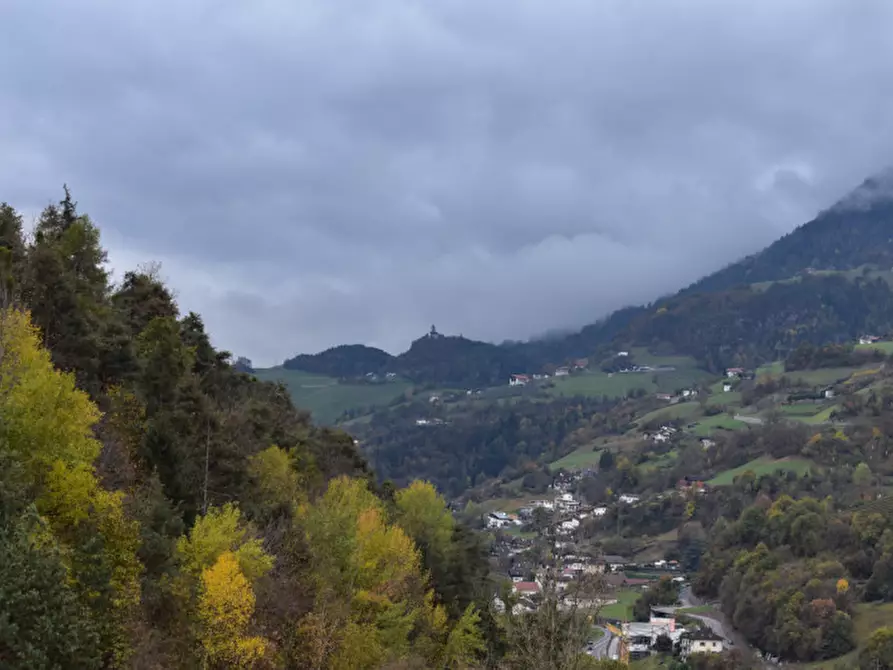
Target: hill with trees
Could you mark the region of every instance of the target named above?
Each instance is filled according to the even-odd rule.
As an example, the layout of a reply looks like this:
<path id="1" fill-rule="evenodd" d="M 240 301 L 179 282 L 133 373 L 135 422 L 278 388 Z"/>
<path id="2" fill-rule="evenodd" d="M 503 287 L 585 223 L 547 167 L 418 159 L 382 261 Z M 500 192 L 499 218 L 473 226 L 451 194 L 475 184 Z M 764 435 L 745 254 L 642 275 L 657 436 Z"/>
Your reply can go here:
<path id="1" fill-rule="evenodd" d="M 260 382 L 232 366 L 229 353 L 213 349 L 198 314 L 181 315 L 170 292 L 151 271 L 128 271 L 118 285 L 111 285 L 97 229 L 66 192 L 64 200 L 43 210 L 31 240 L 24 237 L 21 216 L 7 204 L 0 207 L 0 666 L 14 670 L 50 668 L 463 668 L 497 664 L 504 653 L 504 632 L 490 615 L 486 551 L 478 537 L 453 519 L 443 498 L 426 482 L 380 487 L 347 433 L 315 426 L 279 385 Z"/>

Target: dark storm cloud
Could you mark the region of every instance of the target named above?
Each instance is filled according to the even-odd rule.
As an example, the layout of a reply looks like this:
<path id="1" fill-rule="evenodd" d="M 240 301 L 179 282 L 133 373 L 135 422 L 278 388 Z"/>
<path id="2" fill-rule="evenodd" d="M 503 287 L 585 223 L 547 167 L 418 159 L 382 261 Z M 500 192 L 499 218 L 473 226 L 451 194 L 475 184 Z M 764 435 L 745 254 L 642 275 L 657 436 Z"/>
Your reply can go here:
<path id="1" fill-rule="evenodd" d="M 625 303 L 653 299 L 770 241 L 805 220 L 875 170 L 893 161 L 893 46 L 893 4 L 882 0 L 695 1 L 645 0 L 445 0 L 191 1 L 0 2 L 0 197 L 32 213 L 56 195 L 63 181 L 101 225 L 116 268 L 159 259 L 184 308 L 202 311 L 218 344 L 264 362 L 350 340 L 399 349 L 430 325 L 484 339 L 520 338 L 555 327 L 584 324 Z"/>

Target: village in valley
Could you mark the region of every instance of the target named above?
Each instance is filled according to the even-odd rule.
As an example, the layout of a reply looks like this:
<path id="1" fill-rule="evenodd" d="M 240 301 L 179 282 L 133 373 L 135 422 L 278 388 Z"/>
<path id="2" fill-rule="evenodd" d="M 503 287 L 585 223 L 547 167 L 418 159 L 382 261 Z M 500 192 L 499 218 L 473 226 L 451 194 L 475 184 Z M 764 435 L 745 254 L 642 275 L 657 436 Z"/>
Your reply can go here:
<path id="1" fill-rule="evenodd" d="M 586 603 L 598 614 L 595 637 L 586 650 L 594 656 L 631 660 L 648 656 L 668 643 L 683 659 L 690 652 L 719 653 L 733 645 L 715 608 L 693 603 L 684 567 L 673 551 L 649 550 L 632 557 L 608 552 L 597 538 L 621 535 L 618 527 L 637 507 L 657 504 L 674 497 L 683 505 L 694 505 L 750 468 L 758 472 L 771 472 L 773 462 L 763 459 L 726 473 L 690 473 L 681 476 L 671 490 L 607 492 L 597 503 L 580 494 L 581 483 L 598 472 L 598 454 L 612 447 L 603 441 L 591 449 L 595 456 L 577 467 L 552 469 L 552 482 L 544 493 L 501 508 L 492 507 L 479 519 L 494 536 L 493 559 L 509 588 L 494 599 L 494 607 L 522 612 L 535 610 L 545 598 L 575 595 L 563 602 L 565 607 L 577 607 L 575 584 L 596 578 L 599 592 Z M 852 369 L 823 369 L 787 373 L 778 363 L 753 370 L 742 367 L 728 367 L 718 380 L 714 377 L 640 398 L 644 414 L 617 443 L 651 444 L 661 458 L 680 452 L 686 444 L 697 444 L 705 453 L 716 447 L 717 441 L 740 430 L 758 427 L 767 420 L 809 421 L 812 407 L 830 423 L 835 419 L 833 409 L 840 396 L 873 387 L 884 374 L 885 366 L 866 356 L 865 362 Z M 668 580 L 679 597 L 672 604 L 648 607 L 647 617 L 633 615 L 633 605 L 658 584 Z M 602 373 L 603 377 L 672 371 L 671 365 L 633 365 Z M 585 359 L 554 369 L 551 379 L 590 374 Z M 518 388 L 549 381 L 550 374 L 513 374 L 508 385 Z M 857 347 L 870 353 L 884 340 L 873 336 L 860 337 Z M 776 465 L 803 473 L 808 466 L 793 459 Z M 614 358 L 625 359 L 630 354 L 621 350 Z M 760 383 L 775 392 L 762 393 Z M 781 387 L 776 380 L 791 377 Z"/>
<path id="2" fill-rule="evenodd" d="M 601 553 L 581 542 L 579 532 L 583 524 L 599 524 L 607 517 L 612 507 L 628 507 L 640 504 L 641 496 L 621 493 L 610 504 L 588 505 L 571 491 L 585 473 L 562 473 L 557 475 L 547 497 L 535 499 L 513 513 L 495 510 L 484 515 L 487 528 L 497 533 L 494 554 L 511 589 L 493 599 L 498 612 L 510 606 L 515 614 L 536 610 L 547 597 L 557 598 L 563 608 L 587 607 L 597 614 L 596 639 L 587 645 L 586 652 L 598 657 L 633 660 L 649 656 L 664 641 L 679 650 L 682 659 L 694 651 L 701 653 L 720 653 L 730 642 L 711 627 L 709 621 L 687 613 L 693 609 L 683 604 L 651 607 L 647 621 L 635 621 L 631 615 L 632 603 L 658 581 L 667 580 L 679 594 L 687 593 L 687 582 L 679 560 L 662 558 L 640 563 L 625 556 Z M 703 482 L 680 482 L 679 496 L 691 491 L 703 496 L 708 490 Z M 546 542 L 548 562 L 536 562 L 537 545 Z M 596 589 L 582 598 L 576 586 L 583 582 L 597 585 Z"/>
<path id="3" fill-rule="evenodd" d="M 705 371 L 691 357 L 652 352 L 640 346 L 621 349 L 597 363 L 582 357 L 535 372 L 512 373 L 504 385 L 481 388 L 429 388 L 394 406 L 394 415 L 418 432 L 418 441 L 460 428 L 467 430 L 476 409 L 510 412 L 516 407 L 546 407 L 563 400 L 570 411 L 580 412 L 581 398 L 594 399 L 592 428 L 575 431 L 569 448 L 506 468 L 499 477 L 477 481 L 450 504 L 455 513 L 490 535 L 491 563 L 505 586 L 492 598 L 495 611 L 533 612 L 554 598 L 565 608 L 583 607 L 593 613 L 593 631 L 585 651 L 595 657 L 632 660 L 670 651 L 682 659 L 689 653 L 719 653 L 731 647 L 744 652 L 746 644 L 732 633 L 715 603 L 699 603 L 693 596 L 688 582 L 698 567 L 679 545 L 679 530 L 700 506 L 709 506 L 741 477 L 806 477 L 818 467 L 808 455 L 773 456 L 760 450 L 740 459 L 728 452 L 739 438 L 773 425 L 801 426 L 818 434 L 839 429 L 893 377 L 885 358 L 893 352 L 893 341 L 866 334 L 849 344 L 799 349 L 787 353 L 784 359 L 755 367 L 733 365 L 716 372 Z M 610 486 L 598 483 L 604 469 L 648 472 L 648 478 L 615 478 Z M 603 412 L 615 412 L 623 418 L 605 425 L 594 419 Z M 666 591 L 660 603 L 649 601 L 654 590 Z M 598 587 L 581 598 L 581 588 Z M 678 519 L 667 523 L 660 518 L 672 514 Z"/>

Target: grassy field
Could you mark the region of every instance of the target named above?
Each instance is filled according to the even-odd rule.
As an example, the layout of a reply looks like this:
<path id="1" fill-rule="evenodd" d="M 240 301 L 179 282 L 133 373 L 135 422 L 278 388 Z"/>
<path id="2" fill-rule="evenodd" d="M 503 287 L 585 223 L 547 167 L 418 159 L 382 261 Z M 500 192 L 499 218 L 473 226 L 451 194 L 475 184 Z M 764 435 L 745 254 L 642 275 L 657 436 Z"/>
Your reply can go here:
<path id="1" fill-rule="evenodd" d="M 761 366 L 756 370 L 756 377 L 773 376 L 779 376 L 784 374 L 784 365 L 782 361 L 778 361 Z"/>
<path id="2" fill-rule="evenodd" d="M 802 403 L 803 404 L 781 405 L 776 408 L 780 413 L 788 418 L 809 424 L 821 424 L 830 421 L 830 414 L 840 407 L 835 404 L 824 404 Z"/>
<path id="3" fill-rule="evenodd" d="M 595 450 L 590 446 L 586 446 L 580 448 L 553 462 L 549 466 L 553 472 L 559 469 L 572 470 L 580 470 L 596 466 L 600 458 L 602 450 Z"/>
<path id="4" fill-rule="evenodd" d="M 638 425 L 643 425 L 655 419 L 666 420 L 670 420 L 682 418 L 688 418 L 699 412 L 701 405 L 697 402 L 684 402 L 658 409 L 644 415 L 636 421 Z"/>
<path id="5" fill-rule="evenodd" d="M 706 403 L 711 406 L 721 405 L 733 407 L 740 407 L 742 404 L 742 393 L 734 391 L 726 392 L 722 392 L 720 388 L 720 392 L 709 396 Z"/>
<path id="6" fill-rule="evenodd" d="M 840 407 L 837 404 L 824 408 L 820 411 L 811 415 L 796 417 L 798 416 L 791 417 L 808 424 L 821 424 L 830 421 L 830 414 Z"/>
<path id="7" fill-rule="evenodd" d="M 825 406 L 809 402 L 800 404 L 780 405 L 777 408 L 783 415 L 793 417 L 812 417 L 825 409 Z"/>
<path id="8" fill-rule="evenodd" d="M 345 411 L 349 409 L 371 407 L 380 407 L 388 404 L 411 388 L 411 383 L 404 381 L 399 381 L 380 384 L 343 384 L 331 377 L 276 367 L 256 370 L 254 374 L 259 379 L 265 381 L 278 381 L 284 383 L 288 389 L 296 406 L 311 412 L 315 420 L 324 423 L 332 423 Z"/>
<path id="9" fill-rule="evenodd" d="M 693 432 L 698 436 L 708 436 L 716 432 L 723 430 L 727 430 L 734 431 L 746 428 L 748 424 L 734 419 L 727 414 L 724 413 L 705 418 L 699 421 Z"/>
<path id="10" fill-rule="evenodd" d="M 554 379 L 554 384 L 550 390 L 553 395 L 572 396 L 576 395 L 600 397 L 605 396 L 613 398 L 624 397 L 631 391 L 638 389 L 653 390 L 655 385 L 651 382 L 651 374 L 636 373 L 632 374 L 615 374 L 611 376 L 601 372 L 595 373 L 582 373 Z"/>
<path id="11" fill-rule="evenodd" d="M 876 604 L 872 603 L 862 603 L 855 606 L 855 614 L 853 619 L 854 627 L 854 635 L 857 643 L 857 647 L 861 647 L 867 640 L 873 631 L 880 627 L 892 625 L 893 619 L 893 603 Z M 793 665 L 788 667 L 804 670 L 835 670 L 839 667 L 857 667 L 858 649 L 840 658 L 830 660 L 804 664 Z"/>
<path id="12" fill-rule="evenodd" d="M 789 458 L 774 460 L 763 456 L 739 467 L 727 470 L 718 474 L 714 479 L 710 480 L 708 484 L 715 486 L 731 485 L 736 477 L 748 471 L 753 471 L 755 475 L 770 474 L 780 469 L 795 472 L 800 476 L 813 466 L 810 460 L 798 458 Z"/>
<path id="13" fill-rule="evenodd" d="M 824 368 L 813 370 L 803 370 L 786 373 L 786 376 L 793 380 L 800 380 L 807 385 L 820 386 L 837 382 L 849 378 L 857 369 L 849 366 L 840 368 Z"/>
<path id="14" fill-rule="evenodd" d="M 691 386 L 711 377 L 708 372 L 695 368 L 685 368 L 670 371 L 635 373 L 616 373 L 612 375 L 602 372 L 587 372 L 554 379 L 554 384 L 550 390 L 553 395 L 568 396 L 578 395 L 599 397 L 604 396 L 615 398 L 625 397 L 630 391 L 641 389 L 648 393 L 671 392 L 684 387 Z"/>
<path id="15" fill-rule="evenodd" d="M 617 602 L 602 607 L 599 613 L 602 617 L 611 619 L 632 620 L 632 611 L 633 605 L 640 595 L 638 591 L 622 590 L 615 594 Z"/>
<path id="16" fill-rule="evenodd" d="M 871 344 L 857 344 L 854 348 L 858 351 L 866 351 L 879 350 L 888 355 L 893 353 L 893 341 L 885 341 L 883 342 L 878 342 Z"/>

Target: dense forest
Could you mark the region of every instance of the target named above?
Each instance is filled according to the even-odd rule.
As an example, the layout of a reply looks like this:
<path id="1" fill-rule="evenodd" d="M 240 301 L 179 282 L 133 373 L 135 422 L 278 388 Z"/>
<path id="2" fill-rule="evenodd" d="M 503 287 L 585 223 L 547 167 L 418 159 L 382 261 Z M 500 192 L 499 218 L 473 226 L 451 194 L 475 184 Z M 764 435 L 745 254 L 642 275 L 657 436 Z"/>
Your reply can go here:
<path id="1" fill-rule="evenodd" d="M 854 648 L 852 615 L 855 604 L 862 600 L 890 601 L 893 597 L 893 521 L 888 509 L 870 506 L 854 511 L 838 509 L 832 498 L 818 499 L 782 496 L 773 501 L 763 497 L 742 512 L 738 519 L 730 523 L 723 518 L 712 528 L 709 550 L 702 560 L 695 587 L 702 594 L 720 599 L 723 610 L 738 629 L 754 644 L 786 660 L 809 661 L 838 657 Z"/>
<path id="2" fill-rule="evenodd" d="M 554 460 L 591 442 L 594 437 L 608 433 L 618 433 L 629 427 L 632 405 L 609 399 L 577 398 L 550 398 L 547 402 L 537 398 L 517 398 L 505 403 L 487 401 L 432 409 L 424 402 L 376 413 L 369 422 L 353 428 L 379 475 L 403 484 L 420 475 L 434 483 L 448 495 L 455 496 L 494 477 L 540 481 L 542 490 L 551 480 L 551 476 L 541 477 L 542 469 L 537 463 Z M 426 425 L 417 425 L 418 417 L 428 417 Z"/>
<path id="3" fill-rule="evenodd" d="M 197 314 L 180 314 L 169 290 L 149 271 L 132 271 L 112 286 L 97 229 L 67 193 L 61 203 L 47 207 L 27 240 L 19 214 L 4 204 L 0 214 L 0 667 L 13 669 L 70 668 L 454 668 L 497 664 L 504 651 L 504 635 L 486 610 L 490 595 L 485 550 L 475 535 L 456 523 L 432 485 L 421 482 L 378 488 L 347 434 L 314 427 L 279 386 L 261 383 L 233 368 L 228 353 L 213 349 Z"/>
<path id="4" fill-rule="evenodd" d="M 887 269 L 893 267 L 893 201 L 890 195 L 890 174 L 871 177 L 835 205 L 761 251 L 700 280 L 683 292 L 696 293 L 723 291 L 748 284 L 787 279 L 809 270 L 846 270 L 872 264 Z"/>

